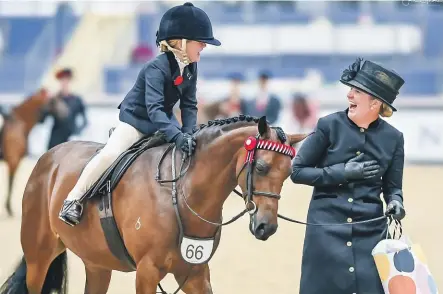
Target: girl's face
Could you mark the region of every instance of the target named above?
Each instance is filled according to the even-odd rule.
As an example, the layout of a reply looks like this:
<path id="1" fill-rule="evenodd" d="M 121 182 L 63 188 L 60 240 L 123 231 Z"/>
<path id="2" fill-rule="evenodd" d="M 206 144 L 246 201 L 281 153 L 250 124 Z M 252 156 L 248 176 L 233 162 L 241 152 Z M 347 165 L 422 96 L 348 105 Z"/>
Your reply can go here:
<path id="1" fill-rule="evenodd" d="M 349 103 L 349 109 L 348 114 L 349 118 L 360 120 L 374 115 L 374 113 L 378 113 L 381 103 L 379 100 L 371 98 L 373 97 L 357 88 L 352 87 L 348 93 L 347 96 Z"/>
<path id="2" fill-rule="evenodd" d="M 206 44 L 202 42 L 190 40 L 190 41 L 187 42 L 186 47 L 186 53 L 191 62 L 196 62 L 200 61 L 200 53 L 206 46 Z"/>

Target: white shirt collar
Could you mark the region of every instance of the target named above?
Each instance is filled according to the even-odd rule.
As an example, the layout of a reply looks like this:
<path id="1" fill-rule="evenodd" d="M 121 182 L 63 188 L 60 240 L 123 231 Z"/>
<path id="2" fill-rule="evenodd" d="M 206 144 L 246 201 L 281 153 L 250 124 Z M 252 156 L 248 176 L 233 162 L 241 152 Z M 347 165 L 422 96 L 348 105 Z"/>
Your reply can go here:
<path id="1" fill-rule="evenodd" d="M 174 54 L 174 56 L 178 64 L 180 71 L 180 75 L 183 75 L 184 68 L 186 67 L 186 64 L 184 63 Z"/>

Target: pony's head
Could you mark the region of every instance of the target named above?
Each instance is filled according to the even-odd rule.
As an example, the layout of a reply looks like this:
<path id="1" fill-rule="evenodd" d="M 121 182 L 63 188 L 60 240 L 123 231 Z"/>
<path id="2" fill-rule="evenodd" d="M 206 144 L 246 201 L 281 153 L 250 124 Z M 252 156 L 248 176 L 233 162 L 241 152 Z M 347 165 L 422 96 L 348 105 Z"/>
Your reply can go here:
<path id="1" fill-rule="evenodd" d="M 261 117 L 258 123 L 257 136 L 252 136 L 246 139 L 244 145 L 244 156 L 238 156 L 239 160 L 237 163 L 237 175 L 238 183 L 242 189 L 244 198 L 250 214 L 250 223 L 249 228 L 251 233 L 259 240 L 266 240 L 276 232 L 278 226 L 277 222 L 278 202 L 284 181 L 291 175 L 291 160 L 295 155 L 295 149 L 291 146 L 299 142 L 304 139 L 307 135 L 286 135 L 281 128 L 271 128 L 266 121 L 266 117 Z"/>
<path id="2" fill-rule="evenodd" d="M 39 105 L 41 105 L 47 102 L 48 100 L 48 93 L 46 89 L 45 88 L 41 88 L 28 98 L 32 101 Z"/>
<path id="3" fill-rule="evenodd" d="M 40 88 L 35 92 L 28 96 L 25 102 L 23 105 L 29 113 L 33 113 L 36 111 L 40 111 L 42 107 L 44 107 L 49 101 L 49 95 L 46 89 L 44 88 Z"/>
<path id="4" fill-rule="evenodd" d="M 13 112 L 24 121 L 32 122 L 39 116 L 41 111 L 47 104 L 49 100 L 48 93 L 43 87 L 35 92 L 28 96 L 26 98 L 23 103 L 18 105 L 13 108 Z"/>

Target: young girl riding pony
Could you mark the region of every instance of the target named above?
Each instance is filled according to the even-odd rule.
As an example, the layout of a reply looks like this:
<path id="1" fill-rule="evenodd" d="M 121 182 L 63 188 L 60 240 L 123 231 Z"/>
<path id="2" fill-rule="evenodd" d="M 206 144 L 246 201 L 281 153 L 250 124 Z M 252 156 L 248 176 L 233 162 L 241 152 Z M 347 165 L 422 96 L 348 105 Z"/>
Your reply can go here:
<path id="1" fill-rule="evenodd" d="M 77 225 L 80 221 L 83 211 L 83 205 L 79 200 L 120 155 L 144 136 L 154 134 L 157 130 L 164 134 L 168 142 L 174 142 L 186 153 L 193 152 L 196 144 L 191 136 L 192 130 L 197 121 L 197 102 L 196 97 L 197 63 L 200 59 L 200 52 L 209 44 L 218 46 L 222 43 L 213 37 L 212 26 L 209 18 L 204 11 L 190 3 L 186 3 L 169 9 L 163 16 L 157 34 L 157 43 L 163 53 L 145 65 L 140 71 L 133 87 L 119 106 L 120 111 L 118 124 L 104 147 L 85 167 L 78 181 L 65 200 L 59 215 L 59 219 L 72 226 Z M 180 100 L 181 115 L 183 127 L 182 128 L 173 113 L 173 107 Z"/>

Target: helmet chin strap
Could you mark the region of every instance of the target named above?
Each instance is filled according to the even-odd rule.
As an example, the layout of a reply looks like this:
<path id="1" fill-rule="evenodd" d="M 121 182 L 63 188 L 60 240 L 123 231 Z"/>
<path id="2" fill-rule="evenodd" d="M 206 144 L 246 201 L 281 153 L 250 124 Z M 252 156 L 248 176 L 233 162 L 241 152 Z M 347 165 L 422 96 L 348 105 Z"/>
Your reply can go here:
<path id="1" fill-rule="evenodd" d="M 190 62 L 190 61 L 187 55 L 186 51 L 187 43 L 187 39 L 182 39 L 181 49 L 182 57 L 183 60 L 182 60 L 184 64 L 188 65 Z"/>
<path id="2" fill-rule="evenodd" d="M 189 65 L 190 61 L 190 60 L 187 55 L 186 50 L 187 43 L 187 39 L 182 39 L 181 42 L 181 49 L 177 49 L 172 47 L 165 41 L 164 40 L 160 42 L 160 45 L 163 45 L 167 47 L 169 51 L 173 52 L 175 56 L 177 56 L 180 61 L 186 65 Z"/>

